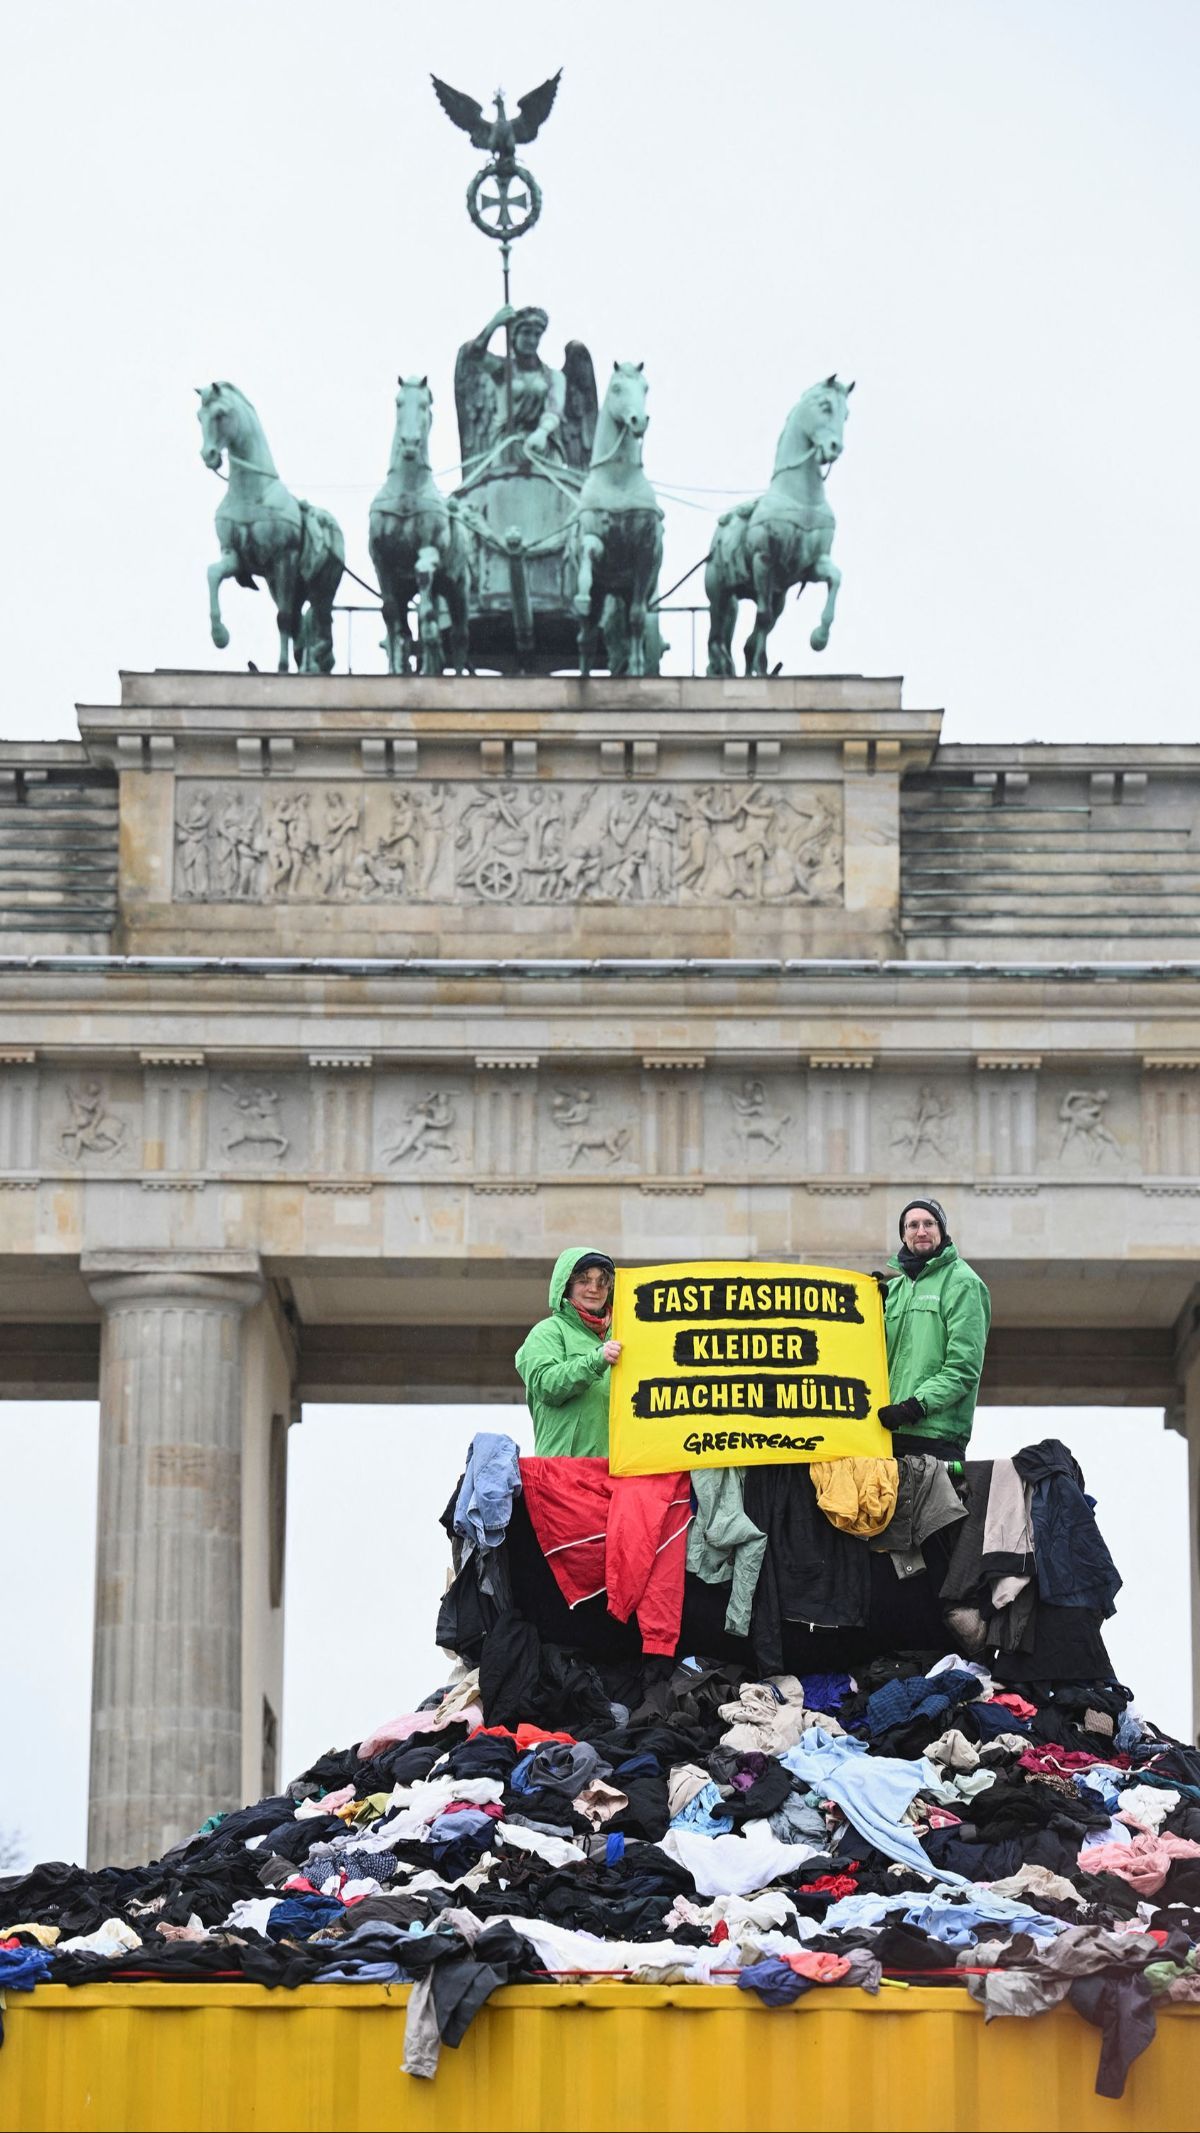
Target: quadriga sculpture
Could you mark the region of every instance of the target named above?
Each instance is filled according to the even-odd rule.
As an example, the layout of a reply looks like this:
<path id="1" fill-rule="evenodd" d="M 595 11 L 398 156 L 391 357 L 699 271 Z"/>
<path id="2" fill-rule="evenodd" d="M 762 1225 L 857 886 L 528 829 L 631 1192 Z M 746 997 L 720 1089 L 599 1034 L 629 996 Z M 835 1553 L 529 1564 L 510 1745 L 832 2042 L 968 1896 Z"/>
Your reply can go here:
<path id="1" fill-rule="evenodd" d="M 766 494 L 721 516 L 706 569 L 705 584 L 710 607 L 708 675 L 731 676 L 734 671 L 732 644 L 739 600 L 753 599 L 757 615 L 745 649 L 747 675 L 767 674 L 766 646 L 791 586 L 823 581 L 828 589 L 822 615 L 809 640 L 814 651 L 826 648 L 842 577 L 830 554 L 837 520 L 825 500 L 824 483 L 829 470 L 841 455 L 850 384 L 842 384 L 834 374 L 808 389 L 789 414 L 778 445 L 771 484 Z"/>
<path id="2" fill-rule="evenodd" d="M 585 678 L 595 662 L 598 632 L 603 625 L 610 671 L 638 677 L 657 669 L 657 624 L 647 614 L 662 560 L 662 512 L 642 465 L 648 386 L 642 363 L 615 362 L 599 415 L 589 470 L 580 495 L 570 550 L 576 567 L 575 611 L 579 619 L 579 663 Z"/>
<path id="3" fill-rule="evenodd" d="M 256 411 L 242 392 L 228 381 L 214 381 L 198 391 L 203 463 L 217 473 L 228 458 L 228 489 L 214 517 L 222 554 L 208 569 L 211 636 L 216 647 L 225 649 L 231 639 L 220 612 L 220 586 L 229 576 L 253 591 L 256 576 L 265 579 L 276 606 L 280 641 L 278 670 L 287 672 L 292 652 L 301 671 L 329 673 L 333 669 L 332 604 L 344 571 L 344 543 L 341 528 L 329 512 L 296 498 L 280 480 Z"/>
<path id="4" fill-rule="evenodd" d="M 405 612 L 415 595 L 418 603 L 418 664 L 421 675 L 440 675 L 447 663 L 460 673 L 469 671 L 468 629 L 471 568 L 467 539 L 461 521 L 434 481 L 427 451 L 432 418 L 432 397 L 427 378 L 399 376 L 395 428 L 387 478 L 370 507 L 369 547 L 381 590 L 389 672 L 406 674 L 413 646 Z M 449 616 L 449 647 L 442 643 L 441 602 Z"/>

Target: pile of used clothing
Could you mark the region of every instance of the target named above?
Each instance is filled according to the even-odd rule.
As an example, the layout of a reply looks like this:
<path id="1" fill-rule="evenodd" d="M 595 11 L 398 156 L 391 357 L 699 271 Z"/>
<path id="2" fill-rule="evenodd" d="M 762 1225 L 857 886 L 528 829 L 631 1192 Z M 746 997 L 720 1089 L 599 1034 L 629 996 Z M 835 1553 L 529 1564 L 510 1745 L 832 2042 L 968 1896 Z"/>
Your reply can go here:
<path id="1" fill-rule="evenodd" d="M 1158 2001 L 1200 2001 L 1200 1753 L 1156 1731 L 1113 1678 L 1099 1628 L 1120 1583 L 1070 1453 L 1051 1441 L 1008 1461 L 969 1463 L 957 1491 L 937 1461 L 849 1462 L 616 1481 L 599 1460 L 521 1460 L 507 1438 L 477 1438 L 444 1520 L 455 1539 L 457 1574 L 441 1610 L 440 1637 L 461 1655 L 449 1684 L 345 1751 L 330 1751 L 278 1796 L 223 1815 L 150 1866 L 90 1871 L 55 1863 L 0 1883 L 0 1988 L 119 1979 L 244 1979 L 268 1986 L 409 1981 L 404 2067 L 427 2077 L 498 1984 L 587 1978 L 735 1985 L 778 2007 L 815 1988 L 916 1980 L 969 1991 L 988 2016 L 1037 2014 L 1065 1999 L 1102 2032 L 1097 2090 L 1119 2097 L 1129 2065 L 1152 2039 Z M 891 1614 L 932 1634 L 882 1636 Z M 707 1606 L 712 1641 L 688 1643 Z"/>

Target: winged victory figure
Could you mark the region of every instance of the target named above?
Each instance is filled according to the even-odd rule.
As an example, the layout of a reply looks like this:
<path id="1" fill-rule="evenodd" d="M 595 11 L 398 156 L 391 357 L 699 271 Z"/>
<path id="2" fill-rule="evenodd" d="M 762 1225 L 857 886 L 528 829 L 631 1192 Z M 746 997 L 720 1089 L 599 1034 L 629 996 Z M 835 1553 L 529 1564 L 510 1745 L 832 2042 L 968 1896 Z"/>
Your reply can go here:
<path id="1" fill-rule="evenodd" d="M 517 116 L 510 118 L 505 107 L 503 92 L 497 91 L 494 96 L 495 116 L 490 120 L 486 118 L 480 103 L 432 75 L 431 80 L 439 102 L 450 120 L 468 134 L 474 146 L 489 154 L 495 163 L 498 176 L 512 176 L 515 167 L 517 147 L 533 141 L 552 109 L 561 77 L 561 68 L 553 77 L 518 100 Z"/>

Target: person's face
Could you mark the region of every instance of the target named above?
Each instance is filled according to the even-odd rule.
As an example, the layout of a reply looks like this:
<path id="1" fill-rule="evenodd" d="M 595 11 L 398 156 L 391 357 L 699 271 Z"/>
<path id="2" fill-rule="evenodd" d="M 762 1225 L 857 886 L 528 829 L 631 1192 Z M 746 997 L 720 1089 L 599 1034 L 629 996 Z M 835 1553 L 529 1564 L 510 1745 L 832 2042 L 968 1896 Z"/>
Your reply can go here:
<path id="1" fill-rule="evenodd" d="M 525 321 L 516 328 L 513 339 L 514 350 L 518 354 L 524 356 L 536 355 L 541 336 L 541 330 L 535 322 Z"/>
<path id="2" fill-rule="evenodd" d="M 932 1253 L 940 1246 L 942 1239 L 940 1227 L 932 1213 L 922 1208 L 913 1208 L 904 1218 L 903 1239 L 906 1246 L 915 1253 L 924 1256 Z"/>
<path id="3" fill-rule="evenodd" d="M 573 1276 L 568 1289 L 568 1300 L 571 1304 L 580 1306 L 596 1317 L 601 1315 L 606 1307 L 610 1291 L 610 1278 L 606 1271 L 598 1266 L 591 1266 Z"/>

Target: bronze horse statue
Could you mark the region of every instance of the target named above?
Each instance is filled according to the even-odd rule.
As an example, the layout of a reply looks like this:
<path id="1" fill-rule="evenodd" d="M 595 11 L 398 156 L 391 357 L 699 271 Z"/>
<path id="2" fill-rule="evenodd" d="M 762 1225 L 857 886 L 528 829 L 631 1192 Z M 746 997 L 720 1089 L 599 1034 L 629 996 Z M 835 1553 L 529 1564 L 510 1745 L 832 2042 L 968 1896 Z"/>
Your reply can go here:
<path id="1" fill-rule="evenodd" d="M 757 617 L 744 649 L 747 675 L 767 674 L 766 640 L 779 620 L 789 586 L 823 582 L 828 588 L 823 613 L 809 640 L 817 652 L 827 646 L 842 575 L 830 556 L 836 521 L 824 495 L 825 476 L 841 455 L 848 397 L 855 385 L 843 385 L 834 374 L 807 390 L 789 414 L 778 444 L 771 485 L 765 494 L 721 516 L 706 569 L 705 585 L 711 611 L 707 671 L 710 676 L 733 676 L 732 642 L 739 600 L 754 599 Z"/>
<path id="2" fill-rule="evenodd" d="M 418 621 L 417 668 L 423 676 L 441 675 L 447 664 L 460 673 L 469 671 L 468 629 L 471 570 L 467 536 L 455 509 L 436 487 L 429 462 L 428 442 L 432 419 L 432 395 L 426 377 L 398 379 L 395 429 L 387 479 L 371 503 L 368 545 L 381 590 L 389 673 L 408 673 L 413 644 L 406 615 L 410 601 L 417 598 Z M 443 602 L 449 619 L 449 646 L 443 643 L 441 620 Z"/>
<path id="3" fill-rule="evenodd" d="M 214 518 L 222 554 L 208 569 L 211 636 L 219 650 L 231 641 L 220 611 L 219 587 L 229 576 L 253 591 L 256 576 L 266 580 L 275 603 L 279 630 L 279 672 L 287 672 L 293 650 L 300 671 L 329 673 L 333 669 L 332 604 L 344 571 L 344 542 L 340 527 L 330 513 L 296 498 L 280 480 L 255 409 L 239 389 L 227 381 L 215 381 L 198 391 L 203 463 L 216 473 L 228 457 L 228 490 Z"/>
<path id="4" fill-rule="evenodd" d="M 598 634 L 603 629 L 610 671 L 639 677 L 657 669 L 657 629 L 648 613 L 662 559 L 662 512 L 642 465 L 643 440 L 649 419 L 645 409 L 648 386 L 642 363 L 616 362 L 599 415 L 589 470 L 580 495 L 570 548 L 576 569 L 575 613 L 579 618 L 579 665 L 585 679 L 595 662 Z"/>

